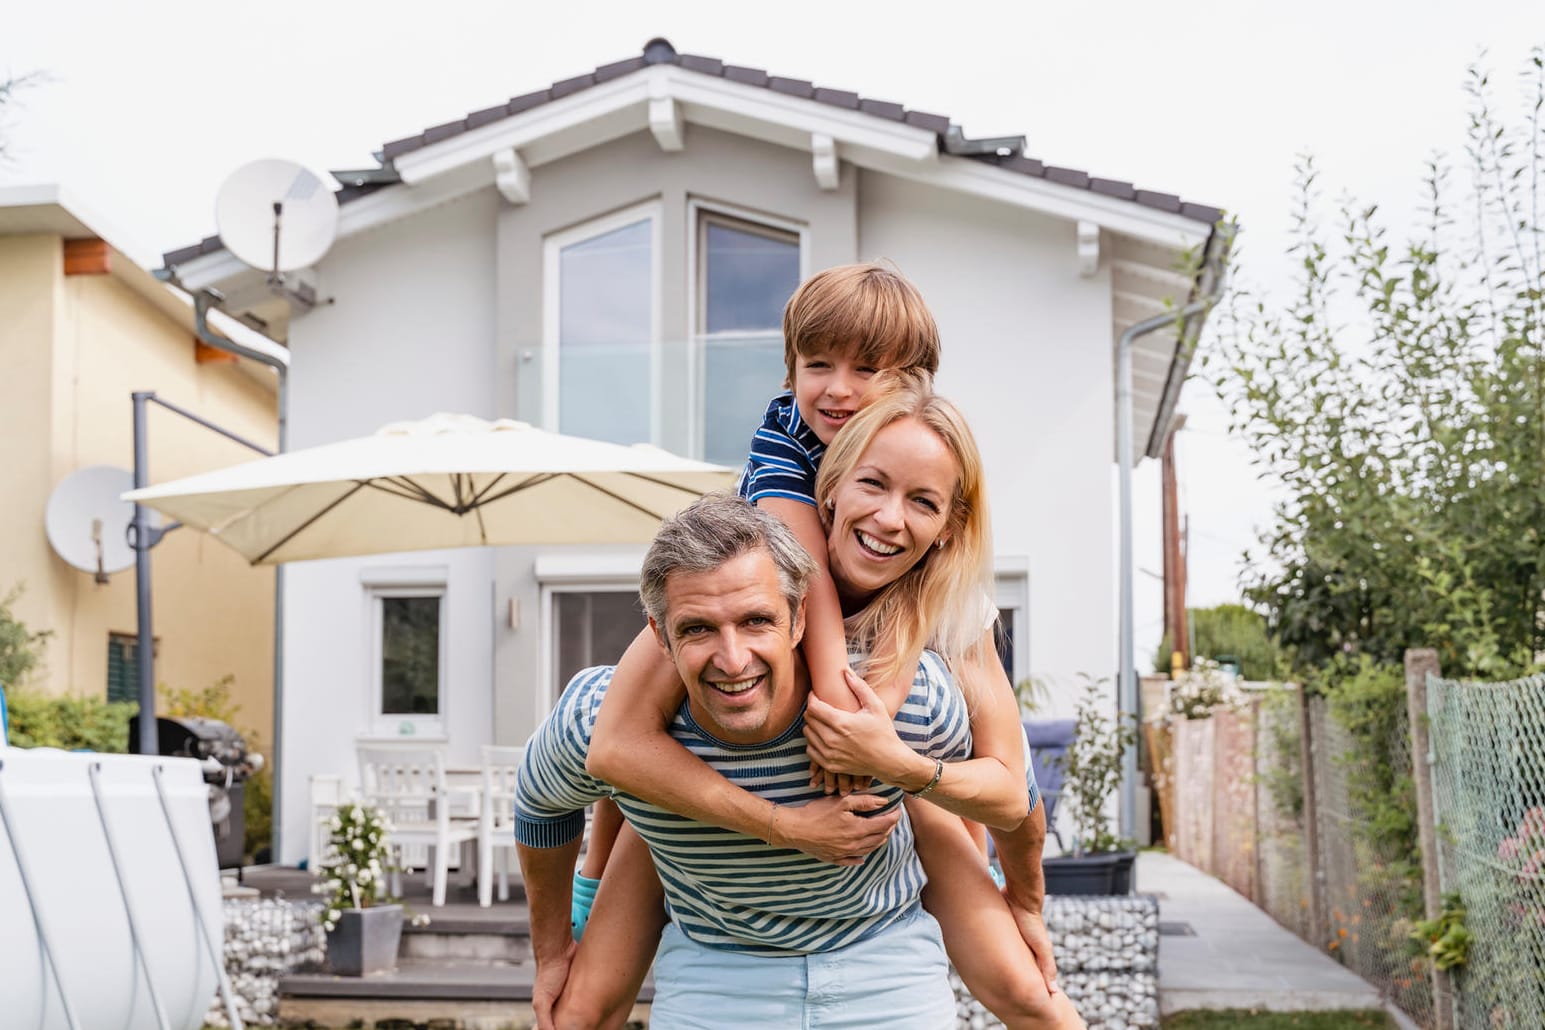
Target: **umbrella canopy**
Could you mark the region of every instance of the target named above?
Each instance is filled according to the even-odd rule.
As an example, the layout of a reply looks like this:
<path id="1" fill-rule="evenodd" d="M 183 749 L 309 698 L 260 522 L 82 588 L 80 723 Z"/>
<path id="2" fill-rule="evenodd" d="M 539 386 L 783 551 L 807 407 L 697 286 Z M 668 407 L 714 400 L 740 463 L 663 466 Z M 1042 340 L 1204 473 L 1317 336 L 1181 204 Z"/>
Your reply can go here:
<path id="1" fill-rule="evenodd" d="M 255 564 L 423 549 L 510 544 L 643 543 L 653 538 L 661 520 L 704 493 L 733 486 L 733 472 L 723 467 L 685 459 L 648 445 L 625 446 L 550 433 L 510 419 L 491 422 L 471 416 L 439 414 L 422 421 L 389 424 L 371 436 L 295 451 L 130 492 L 123 496 L 217 537 Z"/>

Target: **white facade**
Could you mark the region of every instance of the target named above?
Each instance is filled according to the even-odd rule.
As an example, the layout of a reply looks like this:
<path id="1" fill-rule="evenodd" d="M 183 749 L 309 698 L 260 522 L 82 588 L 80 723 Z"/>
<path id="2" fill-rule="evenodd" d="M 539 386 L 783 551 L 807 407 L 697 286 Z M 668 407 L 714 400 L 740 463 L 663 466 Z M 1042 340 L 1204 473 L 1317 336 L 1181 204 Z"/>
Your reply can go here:
<path id="1" fill-rule="evenodd" d="M 1149 268 L 1149 287 L 1182 302 L 1193 281 L 1167 271 L 1180 251 L 1208 240 L 1209 225 L 938 153 L 933 132 L 674 68 L 655 66 L 412 151 L 395 162 L 401 182 L 345 205 L 342 238 L 314 271 L 322 306 L 290 316 L 292 448 L 365 434 L 385 423 L 448 410 L 556 425 L 563 367 L 558 360 L 561 261 L 570 246 L 626 230 L 635 241 L 629 260 L 650 265 L 628 305 L 611 298 L 637 338 L 627 389 L 606 400 L 621 409 L 647 395 L 639 433 L 677 453 L 701 453 L 706 406 L 702 351 L 703 219 L 724 218 L 798 251 L 798 277 L 838 263 L 885 258 L 920 287 L 945 341 L 938 387 L 968 414 L 987 462 L 1001 605 L 1013 618 L 1015 680 L 1035 673 L 1070 689 L 1078 673 L 1113 676 L 1116 657 L 1113 330 L 1135 321 L 1133 275 Z M 510 547 L 296 563 L 285 574 L 281 861 L 294 862 L 305 853 L 308 779 L 316 773 L 354 775 L 355 742 L 407 735 L 446 740 L 452 763 L 474 763 L 482 743 L 521 743 L 553 703 L 566 661 L 614 659 L 643 621 L 629 610 L 641 550 Z M 423 619 L 438 619 L 438 696 L 429 715 L 383 715 L 383 611 L 408 620 L 414 597 Z M 1150 398 L 1139 414 L 1139 453 L 1146 446 L 1175 344 L 1137 362 Z M 237 285 L 251 277 L 218 251 L 177 268 L 187 285 Z M 744 412 L 747 442 L 761 407 Z"/>

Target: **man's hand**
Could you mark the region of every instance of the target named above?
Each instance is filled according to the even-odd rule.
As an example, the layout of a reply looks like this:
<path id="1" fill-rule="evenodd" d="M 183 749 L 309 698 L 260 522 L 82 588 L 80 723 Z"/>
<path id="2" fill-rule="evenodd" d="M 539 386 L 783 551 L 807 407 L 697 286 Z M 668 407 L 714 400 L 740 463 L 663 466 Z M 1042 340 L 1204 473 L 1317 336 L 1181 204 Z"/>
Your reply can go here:
<path id="1" fill-rule="evenodd" d="M 1028 946 L 1045 981 L 1049 993 L 1055 995 L 1061 991 L 1057 981 L 1057 970 L 1050 937 L 1039 905 L 1032 909 L 1016 901 L 1012 891 L 1005 888 L 1004 896 L 1022 937 Z"/>
<path id="2" fill-rule="evenodd" d="M 850 670 L 844 670 L 847 684 L 858 706 L 857 711 L 844 711 L 812 694 L 807 703 L 804 732 L 811 758 L 828 771 L 856 776 L 870 776 L 892 785 L 908 785 L 915 779 L 920 787 L 933 772 L 933 761 L 921 757 L 903 742 L 896 733 L 893 719 L 883 702 L 864 680 Z M 919 779 L 920 767 L 926 768 Z"/>
<path id="3" fill-rule="evenodd" d="M 565 949 L 555 954 L 537 957 L 532 990 L 532 1004 L 536 1019 L 537 1030 L 555 1030 L 553 1009 L 567 981 L 570 968 L 577 950 L 577 943 L 570 939 Z"/>
<path id="4" fill-rule="evenodd" d="M 864 815 L 884 808 L 885 798 L 868 794 L 854 794 L 844 797 L 825 797 L 800 807 L 779 807 L 776 811 L 772 836 L 775 846 L 794 848 L 821 861 L 839 865 L 857 865 L 886 841 L 900 819 L 901 805 L 876 815 Z"/>

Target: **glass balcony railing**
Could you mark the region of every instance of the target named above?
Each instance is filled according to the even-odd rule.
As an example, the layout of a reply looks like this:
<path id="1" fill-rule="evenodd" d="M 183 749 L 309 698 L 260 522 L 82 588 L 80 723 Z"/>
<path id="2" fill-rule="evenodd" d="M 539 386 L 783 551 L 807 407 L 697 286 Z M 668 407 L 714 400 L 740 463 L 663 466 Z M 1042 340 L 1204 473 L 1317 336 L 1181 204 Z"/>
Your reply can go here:
<path id="1" fill-rule="evenodd" d="M 733 467 L 741 465 L 770 398 L 782 390 L 785 373 L 781 333 L 724 334 L 652 344 L 589 344 L 556 353 L 538 344 L 516 347 L 516 418 L 563 433 L 622 443 L 649 442 L 675 453 Z"/>

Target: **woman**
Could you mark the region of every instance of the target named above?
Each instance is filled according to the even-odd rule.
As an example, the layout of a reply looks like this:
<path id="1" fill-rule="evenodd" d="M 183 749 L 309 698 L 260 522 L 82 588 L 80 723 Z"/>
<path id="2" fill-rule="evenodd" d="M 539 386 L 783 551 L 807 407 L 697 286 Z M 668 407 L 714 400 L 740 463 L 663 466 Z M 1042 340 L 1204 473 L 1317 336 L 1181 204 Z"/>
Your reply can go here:
<path id="1" fill-rule="evenodd" d="M 888 678 L 926 642 L 947 658 L 972 710 L 973 760 L 945 765 L 925 791 L 929 801 L 908 803 L 918 834 L 918 851 L 930 876 L 923 902 L 939 921 L 952 959 L 975 995 L 1011 1027 L 1080 1026 L 1066 998 L 1046 991 L 1055 971 L 1038 919 L 1038 867 L 1029 873 L 1032 883 L 1010 884 L 1028 921 L 1023 931 L 960 821 L 939 809 L 1009 830 L 1024 822 L 1027 803 L 1017 705 L 992 647 L 987 514 L 979 453 L 962 416 L 920 378 L 898 377 L 844 427 L 823 461 L 816 496 L 828 530 L 828 560 L 854 643 L 866 647 L 885 625 L 895 647 L 868 659 L 866 675 Z M 601 885 L 582 947 L 607 958 L 579 965 L 565 990 L 559 1012 L 579 1025 L 620 1025 L 654 948 L 663 916 L 645 850 L 629 830 L 623 832 Z M 897 738 L 891 717 L 860 681 L 854 692 L 872 699 L 857 712 L 845 712 L 812 699 L 805 718 L 812 756 L 829 770 L 916 785 L 917 755 Z M 732 787 L 679 748 L 680 755 L 662 754 L 649 775 L 613 784 L 626 791 L 699 820 L 735 828 L 830 860 L 842 850 L 829 835 L 791 836 L 789 827 L 744 827 L 744 810 L 722 800 Z M 1020 934 L 1038 941 L 1034 956 Z"/>

